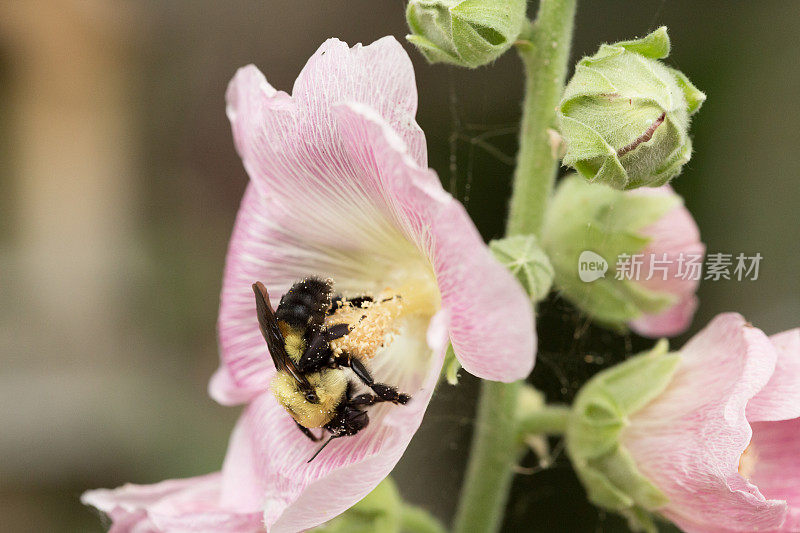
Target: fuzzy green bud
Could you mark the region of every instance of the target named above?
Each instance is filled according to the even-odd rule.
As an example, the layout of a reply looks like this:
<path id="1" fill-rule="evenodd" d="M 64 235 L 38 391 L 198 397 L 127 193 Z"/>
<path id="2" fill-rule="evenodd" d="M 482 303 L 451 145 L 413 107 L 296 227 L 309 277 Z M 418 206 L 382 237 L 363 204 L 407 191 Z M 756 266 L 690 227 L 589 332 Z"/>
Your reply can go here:
<path id="1" fill-rule="evenodd" d="M 563 163 L 574 168 L 587 179 L 607 184 L 618 189 L 630 189 L 643 186 L 657 187 L 664 184 L 679 173 L 691 156 L 692 144 L 688 134 L 690 119 L 707 97 L 693 85 L 683 73 L 667 66 L 661 60 L 669 55 L 670 43 L 666 28 L 662 27 L 642 39 L 602 45 L 596 54 L 578 61 L 574 75 L 567 85 L 558 110 L 559 124 L 567 147 Z"/>
<path id="2" fill-rule="evenodd" d="M 662 340 L 651 350 L 635 356 L 620 364 L 599 373 L 586 383 L 575 398 L 565 434 L 566 449 L 575 470 L 586 490 L 589 498 L 594 504 L 627 516 L 634 530 L 656 531 L 650 512 L 666 504 L 668 499 L 656 486 L 639 471 L 632 457 L 621 442 L 621 436 L 629 417 L 663 392 L 670 382 L 680 361 L 678 353 L 668 353 L 667 340 Z"/>
<path id="3" fill-rule="evenodd" d="M 549 259 L 534 235 L 516 235 L 509 237 L 491 241 L 489 245 L 492 252 L 497 259 L 508 268 L 523 286 L 533 302 L 539 302 L 547 296 L 551 288 L 554 275 L 554 271 Z"/>
<path id="4" fill-rule="evenodd" d="M 431 63 L 442 62 L 470 68 L 475 68 L 492 62 L 510 48 L 517 38 L 526 19 L 526 0 L 410 0 L 406 13 L 407 21 L 412 34 L 407 37 Z"/>

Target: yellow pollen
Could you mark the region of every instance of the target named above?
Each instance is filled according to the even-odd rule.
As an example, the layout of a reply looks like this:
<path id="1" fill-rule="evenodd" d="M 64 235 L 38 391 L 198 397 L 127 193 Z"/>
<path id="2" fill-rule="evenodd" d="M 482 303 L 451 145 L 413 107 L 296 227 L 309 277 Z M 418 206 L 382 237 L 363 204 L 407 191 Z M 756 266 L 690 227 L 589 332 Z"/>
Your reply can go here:
<path id="1" fill-rule="evenodd" d="M 329 324 L 344 323 L 350 324 L 351 330 L 349 334 L 330 343 L 333 351 L 336 355 L 346 352 L 352 356 L 361 359 L 371 359 L 384 344 L 386 337 L 396 332 L 397 320 L 403 312 L 403 302 L 399 296 L 385 291 L 372 302 L 364 302 L 361 306 L 356 307 L 349 303 L 342 306 L 330 317 L 325 322 Z"/>
<path id="2" fill-rule="evenodd" d="M 418 314 L 433 314 L 438 306 L 438 295 L 433 287 L 407 285 L 399 290 L 386 289 L 369 302 L 364 302 L 359 306 L 354 306 L 348 302 L 343 305 L 332 315 L 326 319 L 326 325 L 346 323 L 351 327 L 350 333 L 329 343 L 335 355 L 346 352 L 352 356 L 362 360 L 373 358 L 376 354 L 397 332 L 401 317 Z"/>
<path id="3" fill-rule="evenodd" d="M 757 454 L 753 447 L 751 442 L 742 454 L 739 461 L 738 472 L 744 478 L 749 480 L 755 470 L 758 458 Z"/>

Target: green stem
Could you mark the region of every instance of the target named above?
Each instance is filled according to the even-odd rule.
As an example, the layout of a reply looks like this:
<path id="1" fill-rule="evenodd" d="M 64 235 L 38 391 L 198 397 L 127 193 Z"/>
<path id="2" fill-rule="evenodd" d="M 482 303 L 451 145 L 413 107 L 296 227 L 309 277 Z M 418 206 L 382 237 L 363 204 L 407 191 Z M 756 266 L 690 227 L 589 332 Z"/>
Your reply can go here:
<path id="1" fill-rule="evenodd" d="M 529 435 L 543 434 L 550 435 L 559 435 L 565 432 L 570 412 L 570 408 L 566 406 L 556 405 L 544 406 L 535 411 L 521 415 L 518 419 L 518 434 L 522 437 Z"/>
<path id="2" fill-rule="evenodd" d="M 525 70 L 526 85 L 520 134 L 520 144 L 513 186 L 507 230 L 507 234 L 538 234 L 541 228 L 546 204 L 552 190 L 557 171 L 558 157 L 551 145 L 548 129 L 556 129 L 556 117 L 555 110 L 559 103 L 565 82 L 572 35 L 576 0 L 541 0 L 537 18 L 527 30 L 517 48 Z"/>
<path id="3" fill-rule="evenodd" d="M 428 512 L 416 506 L 404 505 L 401 511 L 401 531 L 404 533 L 446 533 L 446 530 L 442 524 Z"/>
<path id="4" fill-rule="evenodd" d="M 545 208 L 556 176 L 557 161 L 550 144 L 547 129 L 555 126 L 555 113 L 564 85 L 577 0 L 540 0 L 537 18 L 525 32 L 526 41 L 519 44 L 518 49 L 525 69 L 526 85 L 517 167 L 515 175 L 506 235 L 538 233 L 541 227 Z M 494 533 L 501 527 L 513 473 L 512 469 L 518 458 L 518 424 L 516 409 L 521 382 L 507 384 L 483 380 L 471 450 L 454 526 L 455 533 Z"/>
<path id="5" fill-rule="evenodd" d="M 488 533 L 497 531 L 501 525 L 512 477 L 512 469 L 518 458 L 519 449 L 516 419 L 517 398 L 522 382 L 506 383 L 483 381 L 482 383 L 470 456 L 455 521 L 454 533 Z"/>

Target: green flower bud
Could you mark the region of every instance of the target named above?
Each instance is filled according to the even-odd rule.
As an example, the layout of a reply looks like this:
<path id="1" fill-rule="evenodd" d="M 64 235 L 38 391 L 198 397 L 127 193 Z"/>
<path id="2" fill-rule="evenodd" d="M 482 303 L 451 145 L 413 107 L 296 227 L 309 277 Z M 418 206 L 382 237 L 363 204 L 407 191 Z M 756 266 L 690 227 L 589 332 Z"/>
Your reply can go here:
<path id="1" fill-rule="evenodd" d="M 406 14 L 408 24 L 412 34 L 407 37 L 431 63 L 442 62 L 471 68 L 475 68 L 492 62 L 509 49 L 519 35 L 523 24 L 526 20 L 526 0 L 410 0 Z"/>
<path id="2" fill-rule="evenodd" d="M 566 449 L 575 470 L 586 490 L 589 498 L 594 504 L 627 516 L 634 530 L 656 531 L 650 512 L 666 504 L 668 499 L 656 486 L 639 471 L 630 454 L 619 441 L 629 416 L 642 408 L 664 390 L 670 382 L 680 360 L 679 353 L 668 353 L 667 340 L 661 340 L 651 351 L 642 353 L 596 375 L 580 390 L 574 401 L 565 436 Z"/>
<path id="3" fill-rule="evenodd" d="M 688 135 L 689 117 L 699 109 L 706 96 L 693 85 L 684 74 L 659 62 L 669 54 L 670 43 L 666 28 L 662 27 L 642 39 L 602 45 L 594 56 L 584 58 L 577 64 L 574 76 L 567 85 L 558 110 L 560 126 L 567 148 L 563 163 L 574 168 L 586 178 L 620 189 L 662 185 L 678 174 L 691 155 L 692 145 Z"/>
<path id="4" fill-rule="evenodd" d="M 517 235 L 489 242 L 490 249 L 496 258 L 509 269 L 520 282 L 530 296 L 533 302 L 538 302 L 547 296 L 551 287 L 554 275 L 554 271 L 549 259 L 538 243 L 536 237 L 532 235 Z"/>
<path id="5" fill-rule="evenodd" d="M 683 301 L 682 294 L 691 295 L 698 282 L 678 280 L 667 286 L 655 286 L 645 281 L 651 259 L 649 256 L 640 276 L 618 276 L 618 261 L 622 258 L 666 247 L 649 234 L 654 223 L 662 223 L 678 209 L 689 220 L 680 219 L 685 228 L 675 221 L 675 231 L 683 231 L 687 240 L 697 231 L 679 196 L 668 189 L 650 189 L 643 191 L 620 191 L 603 185 L 590 183 L 575 174 L 564 178 L 559 184 L 547 210 L 542 233 L 542 245 L 553 265 L 555 285 L 566 298 L 601 324 L 620 330 L 635 326 L 638 319 L 657 316 Z M 678 333 L 669 329 L 673 325 L 664 325 L 664 329 L 655 334 L 641 333 L 650 336 L 668 336 Z M 698 242 L 686 247 L 686 253 L 698 249 L 702 254 L 702 245 Z M 685 320 L 691 319 L 691 309 Z M 676 323 L 673 328 L 683 327 Z"/>

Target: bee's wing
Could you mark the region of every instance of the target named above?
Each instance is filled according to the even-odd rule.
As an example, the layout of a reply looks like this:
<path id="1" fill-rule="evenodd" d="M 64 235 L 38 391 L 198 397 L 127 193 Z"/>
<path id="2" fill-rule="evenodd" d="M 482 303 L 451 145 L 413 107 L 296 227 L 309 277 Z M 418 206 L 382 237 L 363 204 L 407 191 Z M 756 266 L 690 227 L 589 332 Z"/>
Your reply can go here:
<path id="1" fill-rule="evenodd" d="M 277 320 L 271 306 L 267 290 L 263 283 L 257 282 L 252 285 L 255 295 L 258 320 L 261 331 L 266 341 L 268 349 L 277 370 L 286 372 L 305 388 L 310 388 L 310 384 L 297 368 L 286 352 L 283 336 L 278 326 Z"/>

